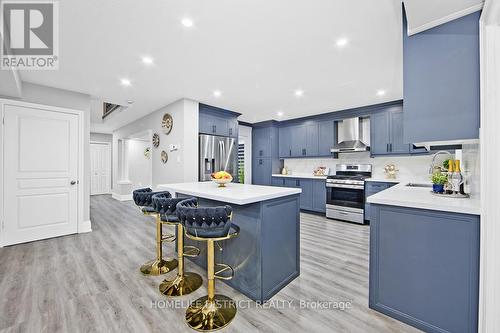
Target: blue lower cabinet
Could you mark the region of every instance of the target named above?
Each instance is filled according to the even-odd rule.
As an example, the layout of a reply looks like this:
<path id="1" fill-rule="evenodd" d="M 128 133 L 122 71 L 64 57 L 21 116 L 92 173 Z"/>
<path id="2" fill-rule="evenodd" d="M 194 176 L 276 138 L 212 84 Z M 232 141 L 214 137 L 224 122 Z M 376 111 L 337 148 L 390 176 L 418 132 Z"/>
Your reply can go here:
<path id="1" fill-rule="evenodd" d="M 367 198 L 372 195 L 389 188 L 397 184 L 398 183 L 392 182 L 378 182 L 366 181 L 365 184 L 365 200 L 364 215 L 364 219 L 369 221 L 370 220 L 371 212 L 371 204 L 367 202 Z"/>
<path id="2" fill-rule="evenodd" d="M 272 176 L 272 163 L 271 159 L 267 158 L 257 158 L 253 160 L 252 169 L 252 184 L 257 185 L 271 185 L 272 179 L 271 174 Z"/>
<path id="3" fill-rule="evenodd" d="M 427 332 L 449 332 L 460 333 L 477 332 L 478 327 L 480 216 L 411 208 L 372 204 L 372 209 L 370 228 L 370 261 L 369 306 L 373 309 Z"/>
<path id="4" fill-rule="evenodd" d="M 274 186 L 285 187 L 285 178 L 283 177 L 272 177 L 272 185 Z"/>
<path id="5" fill-rule="evenodd" d="M 306 210 L 312 210 L 313 206 L 313 195 L 312 180 L 308 179 L 298 179 L 297 178 L 298 186 L 302 191 L 300 195 L 300 208 Z"/>
<path id="6" fill-rule="evenodd" d="M 312 205 L 312 210 L 317 212 L 321 212 L 325 213 L 326 211 L 326 185 L 325 180 L 313 180 L 312 183 L 313 198 Z"/>

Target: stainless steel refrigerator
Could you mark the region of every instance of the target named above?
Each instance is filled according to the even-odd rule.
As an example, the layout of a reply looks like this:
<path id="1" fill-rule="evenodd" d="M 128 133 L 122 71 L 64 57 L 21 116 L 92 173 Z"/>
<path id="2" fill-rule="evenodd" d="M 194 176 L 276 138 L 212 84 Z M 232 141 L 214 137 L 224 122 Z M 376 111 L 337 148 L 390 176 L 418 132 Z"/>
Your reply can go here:
<path id="1" fill-rule="evenodd" d="M 211 181 L 211 173 L 219 171 L 225 171 L 231 174 L 236 183 L 238 179 L 237 156 L 237 142 L 235 138 L 224 137 L 220 136 L 206 135 L 201 134 L 199 137 L 199 181 Z"/>

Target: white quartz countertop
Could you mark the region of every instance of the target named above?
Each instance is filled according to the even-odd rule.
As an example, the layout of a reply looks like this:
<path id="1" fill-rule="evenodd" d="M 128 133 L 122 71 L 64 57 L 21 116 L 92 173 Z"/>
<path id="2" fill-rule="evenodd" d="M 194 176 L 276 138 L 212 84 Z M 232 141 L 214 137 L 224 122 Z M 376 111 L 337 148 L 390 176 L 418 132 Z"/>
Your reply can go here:
<path id="1" fill-rule="evenodd" d="M 430 193 L 431 189 L 430 187 L 409 187 L 405 185 L 410 183 L 406 181 L 389 188 L 366 198 L 368 203 L 388 205 L 424 209 L 476 215 L 480 215 L 480 200 L 468 198 L 449 198 L 436 196 Z"/>
<path id="2" fill-rule="evenodd" d="M 390 179 L 379 177 L 381 178 L 373 177 L 372 178 L 368 178 L 364 180 L 366 181 L 375 182 L 395 183 L 405 182 L 403 181 L 405 180 L 397 179 Z"/>
<path id="3" fill-rule="evenodd" d="M 327 176 L 315 176 L 311 174 L 289 174 L 285 175 L 279 174 L 272 174 L 272 177 L 276 177 L 295 178 L 299 178 L 314 179 L 323 180 L 327 179 Z"/>
<path id="4" fill-rule="evenodd" d="M 180 193 L 213 200 L 240 205 L 248 204 L 302 193 L 300 188 L 290 188 L 271 186 L 266 186 L 245 184 L 233 183 L 226 184 L 226 187 L 219 187 L 214 183 L 210 181 L 208 182 L 180 183 L 174 184 L 163 184 L 157 186 L 158 190 L 166 190 L 172 193 Z"/>

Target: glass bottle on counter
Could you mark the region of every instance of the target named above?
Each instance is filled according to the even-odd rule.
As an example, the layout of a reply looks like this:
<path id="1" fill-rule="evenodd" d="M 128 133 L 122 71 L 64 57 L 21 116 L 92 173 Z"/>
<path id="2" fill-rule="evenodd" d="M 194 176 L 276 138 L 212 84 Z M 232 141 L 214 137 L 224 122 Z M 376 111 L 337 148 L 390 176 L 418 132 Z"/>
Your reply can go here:
<path id="1" fill-rule="evenodd" d="M 448 194 L 452 194 L 453 192 L 452 178 L 454 170 L 454 161 L 450 159 L 448 163 L 448 173 L 447 171 L 448 183 L 446 184 L 445 193 Z"/>
<path id="2" fill-rule="evenodd" d="M 457 161 L 454 161 L 455 166 L 453 171 L 451 174 L 451 179 L 449 179 L 452 185 L 452 189 L 455 194 L 459 193 L 460 191 L 460 187 L 463 183 L 463 177 L 460 170 L 460 160 L 455 160 Z M 450 164 L 454 164 L 451 161 L 450 162 Z"/>

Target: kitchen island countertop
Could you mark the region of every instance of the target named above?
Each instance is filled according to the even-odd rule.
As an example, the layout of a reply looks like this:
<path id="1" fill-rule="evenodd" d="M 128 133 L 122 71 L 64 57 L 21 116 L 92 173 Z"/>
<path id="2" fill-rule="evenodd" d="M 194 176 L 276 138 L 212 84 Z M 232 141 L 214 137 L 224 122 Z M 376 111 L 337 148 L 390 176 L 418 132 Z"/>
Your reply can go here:
<path id="1" fill-rule="evenodd" d="M 180 193 L 197 197 L 202 197 L 207 199 L 220 201 L 232 204 L 243 205 L 274 199 L 301 193 L 301 188 L 290 188 L 271 186 L 266 186 L 246 184 L 232 183 L 226 184 L 226 187 L 219 187 L 214 183 L 210 181 L 208 182 L 178 183 L 176 184 L 162 184 L 157 186 L 158 190 L 166 190 L 175 193 Z"/>

